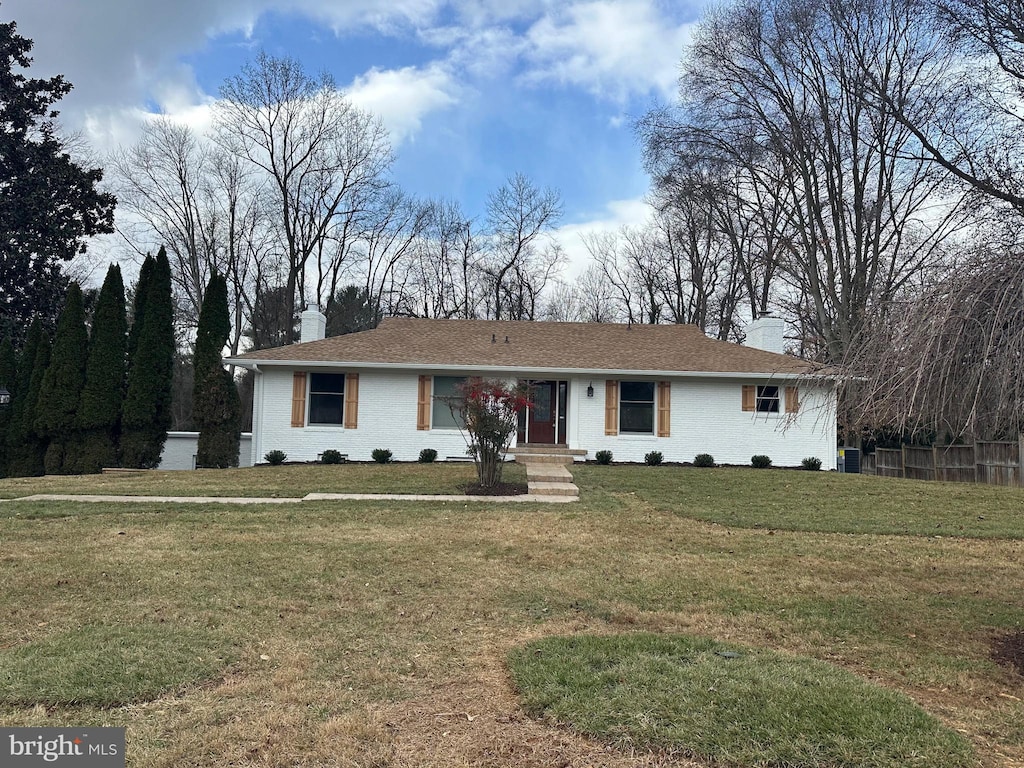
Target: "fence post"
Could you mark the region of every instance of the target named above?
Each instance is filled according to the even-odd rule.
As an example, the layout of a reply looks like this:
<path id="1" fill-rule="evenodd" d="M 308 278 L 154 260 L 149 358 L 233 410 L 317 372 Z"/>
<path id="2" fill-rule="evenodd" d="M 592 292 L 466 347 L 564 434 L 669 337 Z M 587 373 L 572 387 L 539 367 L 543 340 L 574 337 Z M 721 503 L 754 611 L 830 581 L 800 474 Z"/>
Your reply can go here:
<path id="1" fill-rule="evenodd" d="M 1024 488 L 1024 433 L 1019 433 L 1018 438 L 1018 471 L 1017 475 L 1018 479 L 1018 485 Z"/>
<path id="2" fill-rule="evenodd" d="M 900 476 L 906 479 L 907 457 L 907 447 L 904 443 L 901 447 L 901 472 Z"/>

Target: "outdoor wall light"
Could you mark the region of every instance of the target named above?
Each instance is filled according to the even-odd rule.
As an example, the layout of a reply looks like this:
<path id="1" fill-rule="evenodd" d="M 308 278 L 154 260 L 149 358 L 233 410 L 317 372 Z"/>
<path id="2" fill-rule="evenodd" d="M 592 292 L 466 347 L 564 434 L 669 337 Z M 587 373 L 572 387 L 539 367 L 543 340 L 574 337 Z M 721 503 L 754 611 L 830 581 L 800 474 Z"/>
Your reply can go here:
<path id="1" fill-rule="evenodd" d="M 594 388 L 592 382 L 591 382 L 586 391 L 587 393 L 587 397 L 589 398 L 593 398 L 594 396 Z"/>
<path id="2" fill-rule="evenodd" d="M 0 407 L 5 407 L 10 405 L 11 401 L 11 394 L 5 387 L 0 387 Z"/>

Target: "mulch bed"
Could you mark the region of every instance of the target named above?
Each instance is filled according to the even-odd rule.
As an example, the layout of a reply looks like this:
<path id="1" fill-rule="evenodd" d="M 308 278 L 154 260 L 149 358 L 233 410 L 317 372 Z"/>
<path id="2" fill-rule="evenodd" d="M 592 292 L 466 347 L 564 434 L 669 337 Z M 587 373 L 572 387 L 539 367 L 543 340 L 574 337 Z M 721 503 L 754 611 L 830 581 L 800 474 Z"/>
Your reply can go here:
<path id="1" fill-rule="evenodd" d="M 998 663 L 1015 668 L 1020 675 L 1024 676 L 1024 630 L 1017 630 L 995 638 L 991 644 L 991 658 Z"/>
<path id="2" fill-rule="evenodd" d="M 528 493 L 528 484 L 524 483 L 510 483 L 500 482 L 491 487 L 484 487 L 477 483 L 472 483 L 462 486 L 463 491 L 468 495 L 501 496 L 511 496 L 524 494 Z"/>

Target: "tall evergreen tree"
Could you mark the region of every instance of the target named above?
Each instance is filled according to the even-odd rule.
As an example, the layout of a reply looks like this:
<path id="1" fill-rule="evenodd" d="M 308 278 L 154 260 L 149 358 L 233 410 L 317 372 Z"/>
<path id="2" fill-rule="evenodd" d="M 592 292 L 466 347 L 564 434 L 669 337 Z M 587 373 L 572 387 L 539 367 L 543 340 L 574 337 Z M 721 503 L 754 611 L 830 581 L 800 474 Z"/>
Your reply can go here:
<path id="1" fill-rule="evenodd" d="M 145 291 L 140 281 L 130 343 L 133 347 L 133 354 L 129 361 L 126 395 L 122 412 L 121 460 L 123 467 L 154 468 L 159 465 L 163 447 L 171 421 L 171 397 L 175 343 L 171 289 L 171 272 L 165 249 L 161 248 L 152 266 L 152 274 Z"/>
<path id="2" fill-rule="evenodd" d="M 17 397 L 13 402 L 12 422 L 8 431 L 8 469 L 11 476 L 31 476 L 42 475 L 44 471 L 44 456 L 47 443 L 46 439 L 37 433 L 34 426 L 36 406 L 44 375 L 50 361 L 50 343 L 38 318 L 32 322 L 18 362 L 19 377 L 17 387 Z"/>
<path id="3" fill-rule="evenodd" d="M 11 396 L 11 403 L 5 406 L 0 405 L 0 477 L 7 477 L 7 438 L 12 419 L 13 403 L 17 395 L 17 374 L 16 357 L 13 345 L 9 337 L 6 337 L 0 345 L 0 388 L 7 389 Z"/>
<path id="4" fill-rule="evenodd" d="M 140 320 L 145 314 L 145 304 L 151 285 L 156 262 L 155 256 L 147 255 L 140 270 L 139 277 L 135 286 L 127 348 L 127 355 L 129 362 L 134 359 L 142 324 Z"/>
<path id="5" fill-rule="evenodd" d="M 125 386 L 126 364 L 127 325 L 124 290 L 120 267 L 111 264 L 99 295 L 93 315 L 84 383 L 79 403 L 77 424 L 78 428 L 77 445 L 73 466 L 79 473 L 98 473 L 104 466 L 116 466 L 118 460 L 117 447 Z"/>
<path id="6" fill-rule="evenodd" d="M 226 467 L 237 466 L 240 437 L 240 403 L 237 389 L 231 375 L 221 366 L 221 356 L 230 332 L 230 324 L 226 280 L 215 272 L 209 280 L 200 312 L 194 358 L 193 422 L 199 430 L 197 465 L 203 467 Z"/>
<path id="7" fill-rule="evenodd" d="M 46 474 L 68 474 L 74 471 L 74 452 L 69 450 L 74 444 L 74 432 L 76 428 L 78 405 L 85 380 L 85 371 L 88 352 L 88 334 L 86 328 L 82 292 L 77 283 L 73 282 L 69 287 L 64 306 L 59 318 L 49 366 L 43 379 L 37 404 L 34 424 L 37 432 L 49 438 L 44 461 Z"/>

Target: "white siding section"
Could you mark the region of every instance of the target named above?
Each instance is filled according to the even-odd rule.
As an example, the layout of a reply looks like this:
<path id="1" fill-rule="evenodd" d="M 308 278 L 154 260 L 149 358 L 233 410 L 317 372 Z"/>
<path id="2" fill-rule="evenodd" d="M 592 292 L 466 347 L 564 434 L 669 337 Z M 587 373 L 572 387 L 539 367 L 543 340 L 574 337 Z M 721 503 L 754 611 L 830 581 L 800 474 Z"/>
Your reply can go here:
<path id="1" fill-rule="evenodd" d="M 798 466 L 803 458 L 813 456 L 821 458 L 823 470 L 836 467 L 836 417 L 834 388 L 800 383 L 800 414 L 758 414 L 742 411 L 742 384 L 778 384 L 782 390 L 781 410 L 785 410 L 784 391 L 787 382 L 746 379 L 672 379 L 671 437 L 661 438 L 651 435 L 628 435 L 606 436 L 604 432 L 605 380 L 593 380 L 594 398 L 586 398 L 586 390 L 592 379 L 577 379 L 572 382 L 570 396 L 577 408 L 570 407 L 570 447 L 587 449 L 589 459 L 600 449 L 611 450 L 616 461 L 642 461 L 649 451 L 661 451 L 665 461 L 689 462 L 699 453 L 710 453 L 718 463 L 747 465 L 755 454 L 767 454 L 776 466 Z"/>
<path id="2" fill-rule="evenodd" d="M 742 411 L 742 384 L 778 384 L 782 389 L 781 411 L 785 411 L 784 388 L 788 382 L 759 379 L 689 378 L 672 380 L 671 437 L 661 438 L 651 435 L 604 435 L 605 379 L 570 378 L 567 430 L 569 447 L 588 450 L 587 459 L 603 448 L 612 451 L 616 461 L 642 461 L 648 451 L 661 451 L 666 461 L 690 462 L 699 453 L 711 453 L 718 463 L 748 465 L 753 454 L 769 455 L 775 466 L 798 466 L 804 457 L 820 457 L 824 469 L 836 468 L 836 422 L 834 389 L 830 386 L 800 383 L 800 414 L 756 414 Z M 353 461 L 369 461 L 374 448 L 390 449 L 397 461 L 415 461 L 423 447 L 436 449 L 440 460 L 466 457 L 466 444 L 459 430 L 416 430 L 416 418 L 419 371 L 359 371 L 358 429 L 347 430 L 339 426 L 291 427 L 292 369 L 264 368 L 255 383 L 253 461 L 261 464 L 265 453 L 276 448 L 285 452 L 289 461 L 314 461 L 325 449 L 336 449 Z M 587 387 L 593 384 L 594 397 L 586 397 Z M 537 378 L 525 372 L 523 378 Z M 445 375 L 460 375 L 446 370 Z"/>
<path id="3" fill-rule="evenodd" d="M 262 463 L 264 454 L 275 449 L 285 451 L 289 461 L 314 461 L 325 449 L 335 449 L 354 461 L 370 461 L 375 448 L 389 449 L 397 461 L 416 461 L 422 448 L 435 448 L 441 461 L 449 457 L 466 458 L 466 444 L 459 430 L 417 430 L 418 372 L 379 372 L 368 370 L 359 370 L 358 428 L 354 429 L 322 425 L 290 428 L 293 371 L 287 369 L 265 368 L 259 377 L 254 400 L 254 430 L 259 436 L 252 446 L 255 463 Z M 354 371 L 318 368 L 318 372 L 350 373 Z"/>

